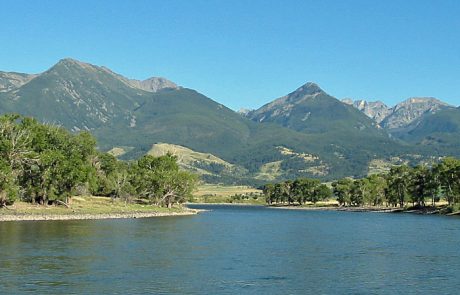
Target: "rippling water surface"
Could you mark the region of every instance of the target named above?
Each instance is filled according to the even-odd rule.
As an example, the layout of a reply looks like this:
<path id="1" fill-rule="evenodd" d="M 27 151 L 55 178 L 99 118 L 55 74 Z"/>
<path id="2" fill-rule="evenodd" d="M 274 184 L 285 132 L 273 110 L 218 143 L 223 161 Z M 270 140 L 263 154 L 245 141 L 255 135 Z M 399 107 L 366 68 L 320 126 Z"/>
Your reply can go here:
<path id="1" fill-rule="evenodd" d="M 30 222 L 0 222 L 0 294 L 191 294 L 460 294 L 460 219 L 437 216 L 422 216 L 399 214 L 282 210 L 259 207 L 225 206 L 193 206 L 213 210 L 196 216 L 119 220 Z"/>

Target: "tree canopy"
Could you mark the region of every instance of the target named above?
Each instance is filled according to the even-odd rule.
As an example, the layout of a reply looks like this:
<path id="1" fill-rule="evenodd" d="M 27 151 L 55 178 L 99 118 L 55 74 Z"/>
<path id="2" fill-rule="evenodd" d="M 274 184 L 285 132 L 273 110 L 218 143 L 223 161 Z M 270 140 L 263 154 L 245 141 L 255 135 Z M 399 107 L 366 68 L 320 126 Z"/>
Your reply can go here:
<path id="1" fill-rule="evenodd" d="M 115 198 L 124 198 L 127 202 L 137 198 L 143 198 L 152 204 L 170 207 L 175 203 L 183 203 L 194 189 L 198 180 L 196 176 L 187 172 L 179 170 L 176 157 L 170 154 L 161 157 L 145 156 L 136 161 L 128 162 L 119 161 L 112 155 L 97 151 L 95 138 L 88 132 L 81 132 L 74 134 L 61 127 L 40 123 L 34 119 L 15 115 L 2 115 L 0 119 L 0 207 L 14 203 L 17 199 L 39 204 L 62 203 L 67 204 L 72 196 L 78 193 L 87 193 L 99 196 L 109 196 Z"/>
<path id="2" fill-rule="evenodd" d="M 301 205 L 307 202 L 315 203 L 322 200 L 328 199 L 333 195 L 341 206 L 380 206 L 403 207 L 409 204 L 424 207 L 428 199 L 433 206 L 443 198 L 447 201 L 449 206 L 460 203 L 460 159 L 447 157 L 431 167 L 423 165 L 412 167 L 405 165 L 393 166 L 387 174 L 375 174 L 359 179 L 345 178 L 337 180 L 331 183 L 330 187 L 315 179 L 301 178 L 295 180 L 272 184 L 267 184 L 262 188 L 268 204 L 280 203 L 285 204 L 297 203 Z"/>

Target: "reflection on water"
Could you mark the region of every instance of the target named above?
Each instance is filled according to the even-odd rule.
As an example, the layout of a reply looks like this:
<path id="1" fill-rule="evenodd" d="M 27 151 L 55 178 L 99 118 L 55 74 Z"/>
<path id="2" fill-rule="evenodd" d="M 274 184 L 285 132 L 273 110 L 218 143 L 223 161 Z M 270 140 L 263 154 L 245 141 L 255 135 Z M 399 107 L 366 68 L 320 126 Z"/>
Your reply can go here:
<path id="1" fill-rule="evenodd" d="M 419 216 L 400 214 L 359 213 L 278 210 L 260 207 L 210 206 L 213 210 L 197 216 L 120 220 L 27 222 L 0 222 L 0 294 L 25 293 L 72 294 L 146 294 L 369 294 L 392 294 L 396 293 L 415 294 L 456 294 L 460 286 L 460 255 L 458 249 L 460 238 L 460 219 L 435 216 Z"/>

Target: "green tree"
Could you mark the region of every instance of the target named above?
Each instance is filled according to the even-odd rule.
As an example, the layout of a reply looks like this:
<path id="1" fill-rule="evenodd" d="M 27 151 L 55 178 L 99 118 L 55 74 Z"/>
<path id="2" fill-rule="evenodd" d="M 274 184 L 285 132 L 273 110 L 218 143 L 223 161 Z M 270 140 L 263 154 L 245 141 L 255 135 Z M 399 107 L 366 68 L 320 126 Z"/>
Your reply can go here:
<path id="1" fill-rule="evenodd" d="M 331 198 L 332 194 L 332 192 L 330 188 L 327 185 L 323 184 L 318 184 L 314 189 L 313 194 L 313 198 L 311 199 L 311 203 L 312 201 L 315 205 L 318 201 L 323 201 L 328 199 Z"/>
<path id="2" fill-rule="evenodd" d="M 449 205 L 460 201 L 459 199 L 460 193 L 460 160 L 451 157 L 447 157 L 442 160 L 433 170 L 434 174 L 438 180 L 440 184 L 443 193 Z"/>
<path id="3" fill-rule="evenodd" d="M 274 184 L 271 183 L 267 183 L 269 184 L 264 185 L 262 189 L 264 195 L 267 203 L 270 205 L 275 202 L 275 193 L 274 195 L 275 188 Z"/>
<path id="4" fill-rule="evenodd" d="M 183 203 L 195 188 L 198 180 L 197 176 L 184 171 L 180 171 L 176 161 L 176 157 L 168 154 L 160 157 L 155 157 L 147 155 L 138 160 L 137 165 L 132 170 L 132 184 L 137 193 L 142 197 L 147 198 L 151 203 L 171 207 L 173 203 Z"/>
<path id="5" fill-rule="evenodd" d="M 387 189 L 387 182 L 384 176 L 382 175 L 374 174 L 367 177 L 369 184 L 369 195 L 368 193 L 367 203 L 374 206 L 381 205 L 384 203 L 385 199 L 385 193 Z"/>
<path id="6" fill-rule="evenodd" d="M 344 206 L 352 203 L 351 197 L 352 193 L 353 185 L 353 180 L 352 180 L 348 178 L 344 178 L 332 183 L 333 191 L 333 193 L 336 197 L 340 205 Z"/>
<path id="7" fill-rule="evenodd" d="M 301 205 L 306 202 L 316 202 L 315 195 L 315 189 L 320 183 L 320 181 L 316 179 L 304 178 L 300 178 L 293 182 L 292 190 L 292 194 L 295 196 L 295 200 Z"/>
<path id="8" fill-rule="evenodd" d="M 431 190 L 433 189 L 430 182 L 431 173 L 429 169 L 425 166 L 420 165 L 411 170 L 409 182 L 409 192 L 411 200 L 415 206 L 416 203 L 419 206 L 425 206 L 425 196 L 431 196 L 432 194 Z"/>
<path id="9" fill-rule="evenodd" d="M 12 173 L 11 168 L 3 159 L 0 159 L 0 208 L 13 203 L 17 199 L 19 192 L 19 188 L 14 178 Z"/>
<path id="10" fill-rule="evenodd" d="M 387 196 L 388 200 L 391 205 L 395 206 L 399 204 L 400 207 L 403 207 L 405 202 L 408 200 L 408 193 L 410 181 L 410 173 L 411 169 L 406 165 L 401 165 L 403 166 L 398 166 L 391 168 L 387 178 L 388 183 Z"/>

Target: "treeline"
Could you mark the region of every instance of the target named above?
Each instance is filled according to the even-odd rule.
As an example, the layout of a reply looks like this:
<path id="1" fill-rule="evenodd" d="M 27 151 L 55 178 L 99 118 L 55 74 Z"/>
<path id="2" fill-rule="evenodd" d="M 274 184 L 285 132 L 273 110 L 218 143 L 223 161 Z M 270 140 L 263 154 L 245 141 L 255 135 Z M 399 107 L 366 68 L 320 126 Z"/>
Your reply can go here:
<path id="1" fill-rule="evenodd" d="M 448 157 L 431 167 L 420 165 L 412 168 L 406 165 L 396 166 L 390 169 L 389 173 L 371 175 L 361 179 L 344 178 L 332 183 L 331 187 L 321 184 L 318 180 L 303 178 L 297 180 L 265 185 L 263 189 L 268 204 L 277 203 L 285 203 L 290 204 L 295 203 L 302 204 L 308 201 L 313 203 L 330 198 L 334 196 L 341 206 L 361 206 L 365 205 L 374 206 L 404 207 L 408 204 L 425 207 L 428 203 L 433 206 L 443 198 L 450 206 L 460 203 L 460 160 Z"/>
<path id="2" fill-rule="evenodd" d="M 293 181 L 288 180 L 284 182 L 273 184 L 266 184 L 263 188 L 263 193 L 266 197 L 267 204 L 289 204 L 297 203 L 301 205 L 307 202 L 317 203 L 316 202 L 328 199 L 332 197 L 332 191 L 327 185 L 320 183 L 320 181 L 316 179 L 304 178 L 300 178 Z"/>
<path id="3" fill-rule="evenodd" d="M 77 194 L 88 194 L 122 199 L 128 202 L 139 198 L 156 205 L 170 207 L 175 203 L 182 203 L 190 196 L 198 181 L 197 176 L 180 170 L 175 157 L 169 154 L 159 157 L 155 157 L 147 155 L 133 162 L 125 162 L 119 161 L 112 155 L 97 151 L 95 140 L 89 132 L 82 132 L 73 134 L 62 128 L 56 126 L 41 124 L 34 119 L 15 115 L 2 115 L 0 119 L 0 208 L 19 200 L 41 204 L 61 203 L 68 206 L 71 197 Z"/>

